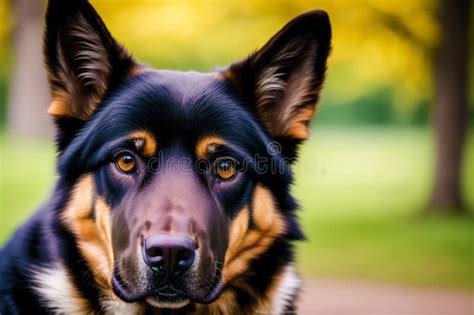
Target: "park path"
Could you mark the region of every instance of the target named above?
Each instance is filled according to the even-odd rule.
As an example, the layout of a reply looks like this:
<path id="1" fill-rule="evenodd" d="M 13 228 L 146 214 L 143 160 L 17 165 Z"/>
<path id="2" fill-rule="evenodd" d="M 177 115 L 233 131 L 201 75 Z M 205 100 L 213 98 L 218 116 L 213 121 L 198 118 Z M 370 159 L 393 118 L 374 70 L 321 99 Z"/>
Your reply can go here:
<path id="1" fill-rule="evenodd" d="M 411 288 L 357 281 L 335 280 L 316 280 L 306 279 L 302 294 L 298 314 L 307 315 L 474 315 L 474 295 L 472 291 L 465 291 L 449 289 L 417 288 Z"/>

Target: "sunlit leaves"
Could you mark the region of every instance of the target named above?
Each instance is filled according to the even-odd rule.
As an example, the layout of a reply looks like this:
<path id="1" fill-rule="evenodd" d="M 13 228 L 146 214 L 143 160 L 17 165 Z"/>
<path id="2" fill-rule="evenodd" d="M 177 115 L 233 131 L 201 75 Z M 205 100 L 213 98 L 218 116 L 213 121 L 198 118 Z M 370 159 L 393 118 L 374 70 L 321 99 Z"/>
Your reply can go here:
<path id="1" fill-rule="evenodd" d="M 338 0 L 312 1 L 252 0 L 244 1 L 230 0 L 226 1 L 162 0 L 90 0 L 102 16 L 114 35 L 140 60 L 161 68 L 193 69 L 207 71 L 216 66 L 224 66 L 245 56 L 262 45 L 290 19 L 298 14 L 311 9 L 320 8 L 327 10 L 331 17 L 333 28 L 333 53 L 329 62 L 331 69 L 324 94 L 331 103 L 341 103 L 364 95 L 368 90 L 383 86 L 391 86 L 394 90 L 394 103 L 404 107 L 417 104 L 431 95 L 431 56 L 440 35 L 436 16 L 437 0 Z M 4 56 L 11 28 L 11 9 L 5 0 L 0 1 L 0 47 L 0 57 Z"/>

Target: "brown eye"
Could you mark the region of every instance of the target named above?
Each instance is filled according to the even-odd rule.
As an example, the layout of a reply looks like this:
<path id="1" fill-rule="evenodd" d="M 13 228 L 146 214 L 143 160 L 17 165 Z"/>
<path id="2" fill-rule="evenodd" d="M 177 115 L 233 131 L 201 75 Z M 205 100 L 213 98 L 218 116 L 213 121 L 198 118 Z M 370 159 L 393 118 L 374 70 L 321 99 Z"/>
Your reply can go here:
<path id="1" fill-rule="evenodd" d="M 236 174 L 237 173 L 235 160 L 228 158 L 224 158 L 226 159 L 220 159 L 216 161 L 215 171 L 217 176 L 221 179 L 224 180 L 229 180 L 233 178 Z"/>
<path id="2" fill-rule="evenodd" d="M 116 165 L 119 170 L 125 173 L 132 173 L 136 168 L 136 161 L 134 157 L 129 153 L 121 153 L 116 157 L 115 162 Z"/>

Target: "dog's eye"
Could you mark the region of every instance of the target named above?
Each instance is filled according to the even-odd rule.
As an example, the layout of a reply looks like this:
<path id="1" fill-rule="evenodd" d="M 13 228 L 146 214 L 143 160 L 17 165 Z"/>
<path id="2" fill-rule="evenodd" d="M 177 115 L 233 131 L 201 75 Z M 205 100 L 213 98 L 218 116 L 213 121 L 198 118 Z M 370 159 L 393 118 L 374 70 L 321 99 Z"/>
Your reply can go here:
<path id="1" fill-rule="evenodd" d="M 117 168 L 121 171 L 125 173 L 131 173 L 135 171 L 136 167 L 136 161 L 134 157 L 129 153 L 124 152 L 118 155 L 115 159 L 115 163 Z"/>
<path id="2" fill-rule="evenodd" d="M 234 159 L 228 158 L 224 158 L 216 160 L 215 169 L 216 174 L 220 179 L 225 180 L 229 180 L 233 178 L 236 174 L 237 173 L 236 166 L 236 162 Z"/>

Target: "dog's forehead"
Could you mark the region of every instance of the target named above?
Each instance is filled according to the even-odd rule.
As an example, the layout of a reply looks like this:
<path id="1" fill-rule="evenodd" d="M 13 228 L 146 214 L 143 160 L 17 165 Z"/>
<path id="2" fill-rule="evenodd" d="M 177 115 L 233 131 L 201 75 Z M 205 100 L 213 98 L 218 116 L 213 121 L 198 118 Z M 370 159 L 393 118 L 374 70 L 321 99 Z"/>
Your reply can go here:
<path id="1" fill-rule="evenodd" d="M 211 82 L 215 81 L 220 77 L 216 73 L 210 72 L 184 71 L 170 70 L 151 70 L 143 72 L 145 79 L 154 79 L 163 84 L 169 84 L 177 87 L 181 85 L 182 87 L 187 88 L 194 86 L 195 87 L 203 87 Z"/>
<path id="2" fill-rule="evenodd" d="M 102 129 L 110 129 L 107 133 L 122 136 L 126 133 L 145 129 L 161 137 L 165 135 L 172 136 L 188 136 L 202 134 L 226 134 L 230 136 L 257 128 L 250 114 L 226 84 L 213 73 L 184 72 L 172 71 L 147 71 L 137 75 L 121 86 L 107 99 L 95 118 L 95 127 Z"/>
<path id="3" fill-rule="evenodd" d="M 135 98 L 139 99 L 143 96 L 152 102 L 161 103 L 164 101 L 183 110 L 189 109 L 197 104 L 206 105 L 206 99 L 219 97 L 221 100 L 227 97 L 225 81 L 221 80 L 215 73 L 204 73 L 192 71 L 185 72 L 169 70 L 149 70 L 138 74 L 130 80 L 130 84 L 125 84 L 124 93 L 132 92 Z M 139 93 L 133 93 L 134 90 Z M 129 101 L 133 102 L 134 98 Z M 166 104 L 159 104 L 162 106 Z"/>

